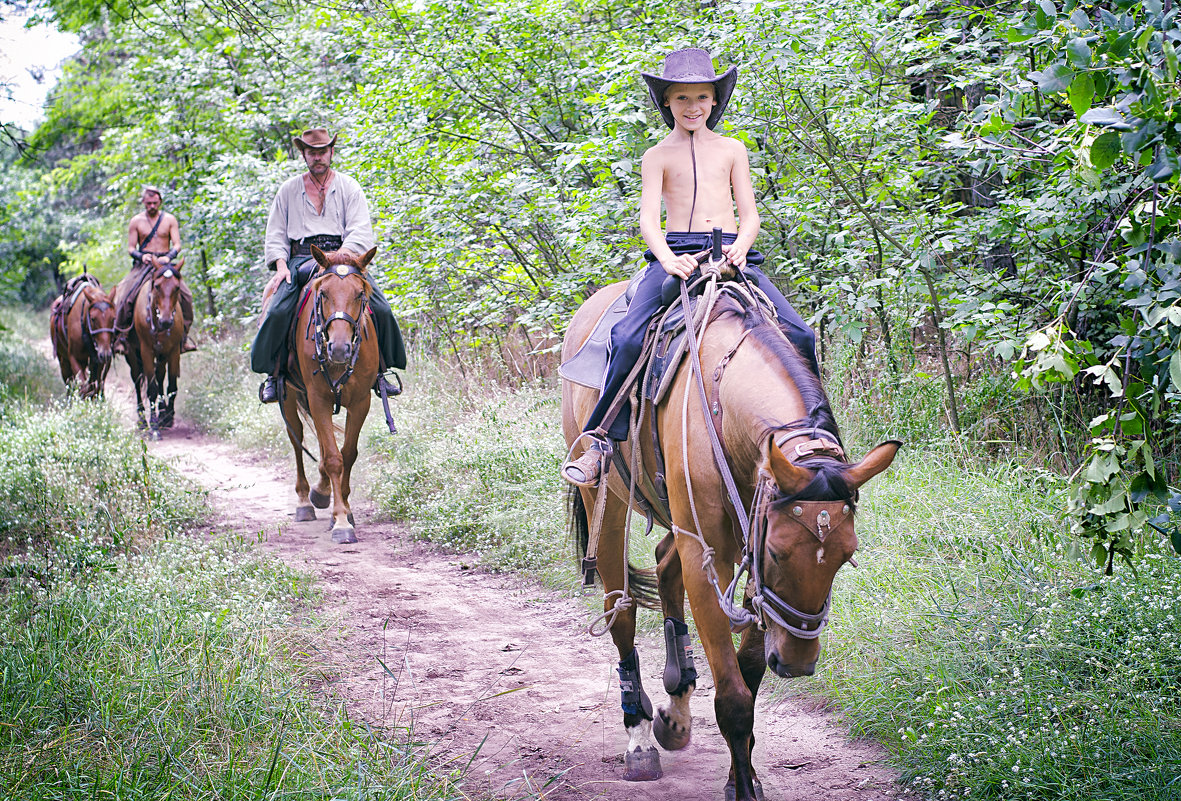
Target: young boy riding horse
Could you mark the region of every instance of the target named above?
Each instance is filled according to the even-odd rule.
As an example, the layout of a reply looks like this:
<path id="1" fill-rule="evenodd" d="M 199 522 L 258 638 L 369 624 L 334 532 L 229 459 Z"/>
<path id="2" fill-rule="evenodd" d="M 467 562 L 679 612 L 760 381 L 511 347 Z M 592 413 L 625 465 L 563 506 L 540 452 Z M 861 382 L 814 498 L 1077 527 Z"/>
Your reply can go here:
<path id="1" fill-rule="evenodd" d="M 586 451 L 561 467 L 564 478 L 578 486 L 597 486 L 600 476 L 601 455 L 609 449 L 606 439 L 626 440 L 629 426 L 628 403 L 622 404 L 613 420 L 605 419 L 640 354 L 649 320 L 662 308 L 662 288 L 666 274 L 685 280 L 699 267 L 694 254 L 709 248 L 712 228 L 721 227 L 725 260 L 741 271 L 771 300 L 791 342 L 819 374 L 815 351 L 815 335 L 774 284 L 758 269 L 764 257 L 751 248 L 760 228 L 746 148 L 740 141 L 714 133 L 735 89 L 736 67 L 717 76 L 708 52 L 691 47 L 667 55 L 661 76 L 642 73 L 651 97 L 672 132 L 642 156 L 640 230 L 648 248 L 645 259 L 664 269 L 645 269 L 625 315 L 611 328 L 609 361 L 601 397 L 583 427 Z M 666 211 L 666 228 L 661 227 L 661 201 Z"/>

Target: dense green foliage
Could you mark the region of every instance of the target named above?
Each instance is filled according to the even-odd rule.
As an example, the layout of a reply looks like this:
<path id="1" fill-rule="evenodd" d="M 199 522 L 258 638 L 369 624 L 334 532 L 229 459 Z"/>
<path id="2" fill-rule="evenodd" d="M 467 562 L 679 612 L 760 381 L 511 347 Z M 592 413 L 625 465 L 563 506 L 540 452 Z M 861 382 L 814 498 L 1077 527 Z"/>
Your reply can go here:
<path id="1" fill-rule="evenodd" d="M 887 0 L 814 4 L 800 0 L 638 5 L 611 0 L 303 4 L 259 3 L 245 20 L 239 7 L 161 0 L 129 5 L 45 0 L 43 13 L 84 34 L 86 44 L 59 87 L 23 161 L 10 154 L 0 182 L 0 292 L 38 299 L 55 276 L 87 266 L 105 278 L 121 273 L 124 229 L 141 182 L 158 183 L 182 222 L 189 276 L 209 327 L 245 320 L 255 313 L 263 215 L 278 181 L 296 171 L 289 134 L 317 122 L 342 132 L 336 163 L 367 187 L 382 250 L 378 265 L 401 320 L 430 346 L 464 363 L 494 349 L 527 378 L 547 369 L 566 318 L 589 289 L 629 274 L 642 247 L 635 226 L 639 156 L 664 132 L 637 76 L 673 47 L 701 44 L 740 69 L 739 88 L 722 129 L 748 144 L 761 212 L 767 267 L 821 334 L 822 358 L 856 345 L 847 376 L 863 392 L 903 400 L 918 384 L 941 391 L 947 428 L 1015 457 L 1029 452 L 1076 476 L 1069 506 L 1077 533 L 1088 538 L 1098 564 L 1133 556 L 1141 529 L 1181 541 L 1177 401 L 1181 388 L 1181 251 L 1177 235 L 1177 11 L 1157 0 L 1007 2 L 989 6 Z M 1018 403 L 1004 385 L 1013 373 L 1035 399 Z"/>

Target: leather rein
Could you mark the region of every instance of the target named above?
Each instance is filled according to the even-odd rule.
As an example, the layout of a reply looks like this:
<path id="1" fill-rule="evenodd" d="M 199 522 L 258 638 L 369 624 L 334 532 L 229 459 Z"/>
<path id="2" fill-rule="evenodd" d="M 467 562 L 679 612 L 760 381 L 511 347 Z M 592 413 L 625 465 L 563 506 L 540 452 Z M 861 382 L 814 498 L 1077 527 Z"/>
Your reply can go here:
<path id="1" fill-rule="evenodd" d="M 313 315 L 308 324 L 305 339 L 312 335 L 318 367 L 312 374 L 321 373 L 333 394 L 334 402 L 333 414 L 340 412 L 342 391 L 344 386 L 353 374 L 360 350 L 360 345 L 364 329 L 362 323 L 369 308 L 368 292 L 361 292 L 361 309 L 357 319 L 339 309 L 325 319 L 323 305 L 323 295 L 317 282 L 315 289 L 315 300 L 313 304 Z M 328 325 L 338 320 L 343 320 L 351 326 L 351 356 L 342 374 L 336 379 L 331 378 L 329 372 L 330 364 L 327 357 L 326 337 Z M 360 270 L 351 265 L 337 265 L 324 271 L 313 280 L 321 282 L 329 277 L 346 278 L 351 275 L 358 275 L 368 288 L 368 281 Z"/>
<path id="2" fill-rule="evenodd" d="M 749 509 L 745 510 L 719 436 L 718 427 L 721 416 L 720 385 L 727 366 L 748 333 L 749 328 L 719 362 L 712 374 L 714 403 L 710 404 L 706 393 L 697 339 L 701 332 L 689 332 L 690 363 L 711 444 L 713 459 L 725 486 L 730 503 L 742 531 L 743 554 L 738 568 L 726 591 L 721 589 L 712 556 L 714 552 L 701 534 L 694 507 L 694 520 L 698 531 L 691 531 L 675 526 L 675 530 L 696 539 L 703 547 L 703 568 L 734 631 L 741 631 L 755 624 L 765 631 L 769 619 L 799 639 L 817 639 L 826 625 L 831 605 L 831 590 L 819 612 L 809 613 L 798 610 L 765 585 L 763 573 L 763 557 L 769 525 L 769 509 L 777 493 L 774 478 L 761 472 Z M 790 442 L 807 438 L 786 454 L 792 461 L 829 457 L 844 464 L 844 453 L 835 435 L 823 429 L 815 428 L 802 419 L 770 427 L 764 434 L 787 433 L 772 444 L 781 449 Z M 831 530 L 842 525 L 853 512 L 849 501 L 801 501 L 792 503 L 791 522 L 802 527 L 822 544 Z M 745 594 L 750 598 L 754 613 L 733 601 L 743 573 L 750 576 Z M 703 278 L 711 283 L 710 292 L 716 292 L 721 265 L 711 263 L 712 271 L 703 270 Z M 680 299 L 690 320 L 689 288 L 686 282 L 680 282 Z M 702 331 L 708 318 L 707 314 L 702 317 Z M 815 524 L 808 524 L 814 514 Z"/>

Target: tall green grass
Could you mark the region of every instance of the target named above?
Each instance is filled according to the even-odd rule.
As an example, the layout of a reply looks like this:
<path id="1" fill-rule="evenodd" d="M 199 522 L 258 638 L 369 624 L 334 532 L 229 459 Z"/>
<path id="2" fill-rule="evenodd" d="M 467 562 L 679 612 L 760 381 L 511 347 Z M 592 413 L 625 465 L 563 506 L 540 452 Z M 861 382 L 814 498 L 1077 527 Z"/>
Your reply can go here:
<path id="1" fill-rule="evenodd" d="M 860 569 L 841 571 L 834 593 L 834 614 L 817 677 L 798 686 L 831 699 L 855 729 L 891 746 L 909 782 L 937 798 L 1000 799 L 1175 799 L 1181 796 L 1181 565 L 1165 544 L 1146 537 L 1135 570 L 1121 569 L 1110 579 L 1091 570 L 1061 521 L 1065 487 L 1060 477 L 1010 464 L 966 464 L 945 448 L 906 454 L 869 488 L 859 513 Z"/>
<path id="2" fill-rule="evenodd" d="M 292 798 L 437 799 L 459 795 L 449 776 L 435 776 L 410 732 L 352 719 L 324 682 L 341 668 L 332 652 L 321 647 L 329 624 L 314 617 L 315 589 L 310 579 L 257 550 L 248 535 L 204 536 L 197 530 L 208 515 L 204 495 L 156 460 L 103 401 L 58 402 L 45 406 L 13 390 L 52 369 L 47 359 L 17 337 L 8 338 L 0 365 L 0 396 L 14 399 L 0 408 L 0 797 L 21 799 Z"/>

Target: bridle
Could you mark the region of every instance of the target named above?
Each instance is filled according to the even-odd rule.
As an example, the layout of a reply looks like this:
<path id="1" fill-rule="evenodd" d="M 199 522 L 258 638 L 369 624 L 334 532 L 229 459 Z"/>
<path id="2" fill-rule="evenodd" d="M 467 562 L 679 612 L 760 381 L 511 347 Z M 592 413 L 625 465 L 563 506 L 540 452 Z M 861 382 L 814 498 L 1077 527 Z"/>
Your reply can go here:
<path id="1" fill-rule="evenodd" d="M 157 325 L 159 318 L 159 313 L 156 302 L 157 282 L 163 278 L 169 278 L 175 276 L 179 279 L 179 275 L 175 272 L 175 268 L 170 265 L 163 265 L 162 268 L 158 267 L 159 272 L 153 274 L 149 287 L 148 303 L 149 307 L 147 316 L 148 320 L 149 330 L 153 337 L 157 336 L 160 330 Z"/>
<path id="2" fill-rule="evenodd" d="M 360 343 L 364 329 L 362 322 L 369 310 L 368 291 L 360 292 L 361 308 L 357 319 L 346 312 L 338 310 L 325 319 L 323 305 L 324 294 L 320 289 L 319 283 L 331 277 L 345 279 L 353 274 L 360 277 L 366 289 L 369 283 L 359 268 L 351 265 L 337 265 L 330 269 L 325 269 L 316 279 L 315 298 L 312 317 L 309 321 L 307 335 L 312 333 L 318 369 L 312 373 L 321 373 L 333 394 L 334 402 L 333 414 L 340 412 L 343 387 L 353 374 L 360 350 Z M 327 327 L 336 320 L 343 320 L 350 325 L 351 333 L 350 348 L 351 356 L 342 374 L 336 379 L 330 378 L 326 342 Z"/>
<path id="3" fill-rule="evenodd" d="M 97 350 L 94 346 L 93 337 L 97 334 L 107 333 L 113 335 L 117 333 L 116 327 L 92 329 L 90 319 L 90 309 L 100 311 L 113 308 L 108 301 L 103 300 L 91 304 L 88 300 L 82 310 L 81 321 L 83 344 L 91 354 L 97 358 Z"/>
<path id="4" fill-rule="evenodd" d="M 707 578 L 714 588 L 721 608 L 730 620 L 732 630 L 741 631 L 755 624 L 766 631 L 769 619 L 799 639 L 817 639 L 826 625 L 831 605 L 831 590 L 819 612 L 809 613 L 798 610 L 766 586 L 763 574 L 763 555 L 766 543 L 770 505 L 775 502 L 776 487 L 773 477 L 761 473 L 749 508 L 745 510 L 719 436 L 717 425 L 721 407 L 713 414 L 706 394 L 697 339 L 704 331 L 708 310 L 702 317 L 702 333 L 688 332 L 691 367 L 705 419 L 714 459 L 742 532 L 743 555 L 733 579 L 723 593 L 713 562 L 713 551 L 698 530 L 690 531 L 674 525 L 674 530 L 698 541 L 703 548 L 702 565 Z M 765 435 L 774 437 L 777 431 L 789 434 L 772 443 L 772 447 L 782 447 L 792 441 L 806 439 L 795 446 L 793 460 L 828 458 L 844 463 L 844 452 L 836 436 L 801 419 L 767 428 Z M 802 527 L 823 543 L 838 516 L 838 528 L 853 513 L 850 500 L 825 501 L 793 501 L 791 522 Z M 720 361 L 713 372 L 715 403 L 720 395 L 720 385 L 727 366 L 746 337 L 746 331 Z M 754 612 L 733 601 L 743 574 L 750 576 L 746 592 Z M 680 286 L 682 303 L 690 320 L 688 288 L 683 281 Z M 716 277 L 711 277 L 707 303 L 711 306 L 716 298 Z M 697 517 L 691 490 L 689 496 L 695 522 Z M 815 514 L 815 529 L 809 526 L 808 521 Z"/>

